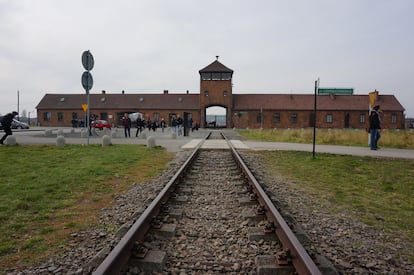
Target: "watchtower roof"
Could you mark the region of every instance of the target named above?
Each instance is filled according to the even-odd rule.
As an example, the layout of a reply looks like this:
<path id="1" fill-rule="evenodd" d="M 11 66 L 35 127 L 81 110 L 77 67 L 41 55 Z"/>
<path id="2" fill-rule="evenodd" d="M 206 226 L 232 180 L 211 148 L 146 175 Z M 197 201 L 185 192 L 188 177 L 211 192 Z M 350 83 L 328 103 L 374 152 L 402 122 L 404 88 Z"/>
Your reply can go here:
<path id="1" fill-rule="evenodd" d="M 230 69 L 221 63 L 217 60 L 211 63 L 211 64 L 200 70 L 199 71 L 200 75 L 202 73 L 210 73 L 225 72 L 233 74 L 233 70 Z"/>

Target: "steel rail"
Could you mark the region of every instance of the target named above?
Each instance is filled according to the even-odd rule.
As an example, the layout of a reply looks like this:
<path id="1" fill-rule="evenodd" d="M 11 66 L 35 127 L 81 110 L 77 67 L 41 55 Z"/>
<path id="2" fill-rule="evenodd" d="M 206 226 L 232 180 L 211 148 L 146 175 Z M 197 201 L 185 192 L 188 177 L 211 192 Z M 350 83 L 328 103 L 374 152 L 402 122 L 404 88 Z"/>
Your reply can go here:
<path id="1" fill-rule="evenodd" d="M 190 156 L 151 203 L 121 239 L 119 242 L 106 257 L 93 273 L 94 275 L 113 274 L 120 274 L 122 269 L 128 261 L 130 257 L 130 253 L 135 243 L 143 240 L 150 227 L 151 220 L 158 215 L 162 206 L 171 196 L 182 177 L 197 156 L 203 143 L 208 139 L 211 134 L 211 131 L 196 147 Z"/>
<path id="2" fill-rule="evenodd" d="M 265 207 L 265 213 L 269 221 L 272 221 L 275 227 L 275 231 L 284 248 L 289 249 L 292 259 L 292 263 L 295 268 L 297 273 L 301 275 L 304 274 L 322 274 L 316 265 L 290 228 L 263 189 L 240 156 L 232 143 L 223 135 L 229 146 L 235 159 L 250 185 L 257 196 L 257 198 L 261 206 Z"/>

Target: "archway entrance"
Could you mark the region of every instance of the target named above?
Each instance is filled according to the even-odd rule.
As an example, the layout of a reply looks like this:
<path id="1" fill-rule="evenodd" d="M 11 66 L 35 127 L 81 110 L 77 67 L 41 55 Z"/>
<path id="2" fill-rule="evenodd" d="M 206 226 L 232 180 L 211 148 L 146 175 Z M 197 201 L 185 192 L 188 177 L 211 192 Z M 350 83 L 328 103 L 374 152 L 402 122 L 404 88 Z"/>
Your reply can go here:
<path id="1" fill-rule="evenodd" d="M 211 106 L 205 109 L 206 115 L 206 125 L 205 123 L 206 128 L 227 128 L 227 118 L 226 120 L 227 114 L 227 109 L 223 107 L 219 106 Z"/>

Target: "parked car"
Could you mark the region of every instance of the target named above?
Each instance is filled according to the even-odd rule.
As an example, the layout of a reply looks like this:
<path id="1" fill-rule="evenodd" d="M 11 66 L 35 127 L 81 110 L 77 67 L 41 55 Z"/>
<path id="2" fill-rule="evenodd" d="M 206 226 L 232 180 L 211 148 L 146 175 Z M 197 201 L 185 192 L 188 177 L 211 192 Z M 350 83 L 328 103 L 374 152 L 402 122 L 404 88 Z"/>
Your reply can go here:
<path id="1" fill-rule="evenodd" d="M 110 124 L 105 120 L 95 120 L 90 123 L 91 128 L 97 128 L 101 130 L 104 128 L 112 129 L 111 128 L 111 124 Z"/>
<path id="2" fill-rule="evenodd" d="M 13 119 L 11 127 L 13 129 L 28 129 L 30 128 L 28 124 L 23 122 L 21 122 L 15 119 Z M 3 128 L 1 124 L 1 121 L 0 123 L 0 130 L 3 130 Z M 2 115 L 0 118 L 0 122 L 2 117 Z"/>
<path id="3" fill-rule="evenodd" d="M 13 129 L 28 129 L 30 128 L 28 124 L 17 120 L 15 119 L 13 119 L 12 126 Z"/>

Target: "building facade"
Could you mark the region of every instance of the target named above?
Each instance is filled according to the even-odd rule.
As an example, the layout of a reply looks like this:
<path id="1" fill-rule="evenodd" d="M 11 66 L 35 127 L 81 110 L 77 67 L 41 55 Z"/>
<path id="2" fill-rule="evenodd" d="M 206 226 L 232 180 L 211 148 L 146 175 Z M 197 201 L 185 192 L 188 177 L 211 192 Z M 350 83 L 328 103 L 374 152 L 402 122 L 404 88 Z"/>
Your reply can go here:
<path id="1" fill-rule="evenodd" d="M 200 79 L 200 93 L 171 93 L 166 90 L 159 94 L 151 93 L 108 93 L 90 94 L 90 111 L 91 119 L 105 119 L 115 126 L 120 125 L 122 116 L 126 113 L 142 113 L 146 120 L 159 121 L 163 118 L 170 123 L 173 116 L 179 115 L 201 127 L 211 127 L 216 125 L 207 119 L 207 108 L 217 106 L 225 109 L 225 125 L 219 126 L 229 128 L 302 128 L 313 127 L 314 121 L 314 104 L 316 96 L 316 128 L 347 128 L 364 129 L 368 127 L 369 107 L 369 95 L 340 94 L 321 94 L 315 95 L 311 92 L 307 94 L 262 94 L 258 93 L 246 94 L 233 93 L 232 86 L 233 71 L 216 60 L 209 65 L 199 71 Z M 39 125 L 44 126 L 77 126 L 85 120 L 85 112 L 81 106 L 87 102 L 85 93 L 73 94 L 57 94 L 47 93 L 36 106 Z M 404 109 L 394 95 L 385 95 L 379 94 L 375 103 L 380 105 L 382 111 L 381 116 L 383 128 L 396 129 L 404 129 Z"/>

